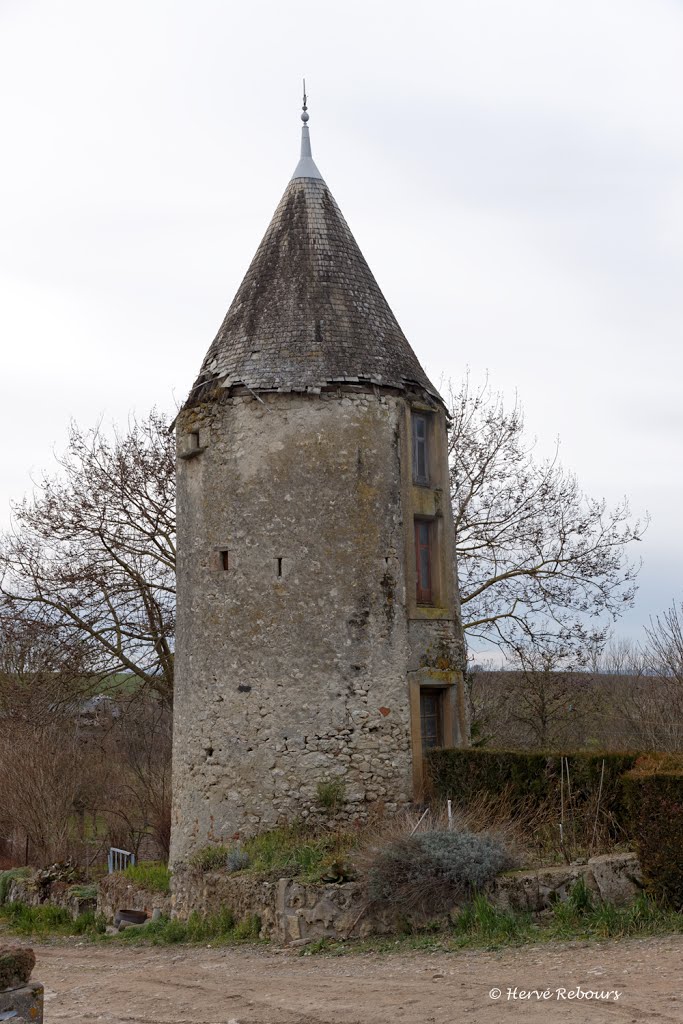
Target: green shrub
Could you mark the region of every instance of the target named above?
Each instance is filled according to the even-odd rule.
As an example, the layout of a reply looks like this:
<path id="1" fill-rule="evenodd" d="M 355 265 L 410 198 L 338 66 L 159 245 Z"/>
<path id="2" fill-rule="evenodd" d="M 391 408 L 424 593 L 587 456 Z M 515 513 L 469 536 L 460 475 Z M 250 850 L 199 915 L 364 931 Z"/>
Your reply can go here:
<path id="1" fill-rule="evenodd" d="M 258 915 L 252 914 L 245 917 L 235 926 L 234 933 L 234 939 L 242 941 L 258 941 L 261 928 L 261 920 Z"/>
<path id="2" fill-rule="evenodd" d="M 368 896 L 377 903 L 397 906 L 406 912 L 416 910 L 425 915 L 447 911 L 456 899 L 465 895 L 472 895 L 494 879 L 497 874 L 513 865 L 511 856 L 501 842 L 492 836 L 461 831 L 435 831 L 420 833 L 395 841 L 378 853 L 368 872 Z"/>
<path id="3" fill-rule="evenodd" d="M 142 888 L 155 892 L 166 893 L 170 892 L 170 870 L 164 863 L 150 861 L 127 866 L 122 873 Z"/>
<path id="4" fill-rule="evenodd" d="M 80 915 L 73 921 L 73 933 L 77 935 L 83 935 L 104 934 L 106 931 L 107 923 L 105 917 L 92 911 L 88 911 Z"/>
<path id="5" fill-rule="evenodd" d="M 325 809 L 333 813 L 337 811 L 344 803 L 345 797 L 345 783 L 340 779 L 333 779 L 333 780 L 318 782 L 316 793 L 318 804 Z"/>
<path id="6" fill-rule="evenodd" d="M 16 901 L 0 907 L 0 918 L 12 933 L 29 937 L 47 938 L 53 935 L 82 935 L 93 938 L 104 933 L 106 929 L 106 921 L 102 915 L 88 912 L 74 920 L 69 911 L 64 908 L 44 904 L 37 906 L 30 906 Z"/>
<path id="7" fill-rule="evenodd" d="M 624 798 L 631 815 L 631 831 L 635 840 L 647 890 L 655 897 L 677 910 L 683 910 L 683 770 L 645 771 L 639 768 L 625 775 L 623 781 Z"/>
<path id="8" fill-rule="evenodd" d="M 509 910 L 502 910 L 493 906 L 481 893 L 474 897 L 473 901 L 455 916 L 451 927 L 454 934 L 467 940 L 468 944 L 500 945 L 521 942 L 529 939 L 533 927 L 531 915 Z"/>
<path id="9" fill-rule="evenodd" d="M 635 753 L 596 753 L 578 752 L 565 754 L 464 748 L 431 751 L 427 757 L 428 774 L 435 796 L 443 800 L 452 799 L 464 805 L 485 793 L 496 795 L 506 790 L 513 806 L 541 806 L 548 803 L 559 804 L 561 787 L 562 757 L 567 758 L 574 801 L 579 804 L 600 791 L 601 808 L 611 815 L 616 825 L 626 826 L 627 819 L 620 782 L 622 774 L 634 767 L 639 755 Z"/>

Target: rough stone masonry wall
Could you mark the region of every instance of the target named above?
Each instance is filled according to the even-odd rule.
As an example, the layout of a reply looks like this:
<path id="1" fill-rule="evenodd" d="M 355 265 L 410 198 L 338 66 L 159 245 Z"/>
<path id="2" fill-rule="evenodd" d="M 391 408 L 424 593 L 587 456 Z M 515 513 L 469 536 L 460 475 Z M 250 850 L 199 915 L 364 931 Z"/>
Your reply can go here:
<path id="1" fill-rule="evenodd" d="M 97 912 L 102 914 L 108 921 L 112 921 L 117 911 L 122 909 L 144 911 L 150 916 L 156 908 L 163 914 L 170 917 L 172 906 L 171 894 L 147 890 L 142 886 L 132 882 L 126 875 L 118 872 L 104 876 L 98 883 L 97 904 Z"/>
<path id="2" fill-rule="evenodd" d="M 180 868 L 174 878 L 173 915 L 186 920 L 193 911 L 201 914 L 216 913 L 223 907 L 230 908 L 238 919 L 256 914 L 261 920 L 261 937 L 285 944 L 301 944 L 324 938 L 340 939 L 364 937 L 374 934 L 392 934 L 408 919 L 416 925 L 425 924 L 425 919 L 418 914 L 394 913 L 369 902 L 363 882 L 351 882 L 339 885 L 305 882 L 290 878 L 275 879 L 222 872 L 203 873 L 195 869 Z M 632 902 L 642 890 L 642 874 L 637 857 L 633 852 L 593 857 L 585 864 L 562 865 L 505 873 L 494 880 L 485 891 L 487 896 L 498 908 L 541 914 L 568 898 L 579 879 L 583 880 L 594 901 L 623 906 Z M 443 924 L 459 907 L 444 906 L 441 920 Z"/>
<path id="3" fill-rule="evenodd" d="M 315 809 L 318 782 L 344 778 L 348 817 L 362 818 L 373 804 L 384 802 L 388 809 L 411 800 L 410 722 L 406 675 L 408 652 L 400 466 L 401 398 L 385 393 L 347 394 L 243 396 L 196 406 L 182 413 L 177 424 L 179 452 L 183 455 L 197 433 L 201 453 L 178 461 L 178 614 L 174 727 L 174 802 L 171 862 L 178 865 L 204 844 L 254 832 Z M 227 550 L 227 571 L 221 567 L 220 549 Z"/>

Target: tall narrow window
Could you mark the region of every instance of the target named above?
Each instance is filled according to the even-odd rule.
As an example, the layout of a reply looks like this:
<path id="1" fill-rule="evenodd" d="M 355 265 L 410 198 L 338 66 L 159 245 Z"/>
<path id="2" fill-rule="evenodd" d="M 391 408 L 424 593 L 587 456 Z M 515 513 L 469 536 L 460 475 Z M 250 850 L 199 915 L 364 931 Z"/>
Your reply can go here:
<path id="1" fill-rule="evenodd" d="M 422 748 L 425 753 L 429 750 L 443 745 L 443 692 L 438 689 L 431 689 L 423 688 L 420 692 L 420 712 L 421 726 Z"/>
<path id="2" fill-rule="evenodd" d="M 415 519 L 416 579 L 416 599 L 418 604 L 432 604 L 432 524 L 429 520 Z"/>
<path id="3" fill-rule="evenodd" d="M 413 446 L 413 479 L 416 484 L 429 484 L 428 445 L 428 416 L 424 414 L 412 413 Z"/>

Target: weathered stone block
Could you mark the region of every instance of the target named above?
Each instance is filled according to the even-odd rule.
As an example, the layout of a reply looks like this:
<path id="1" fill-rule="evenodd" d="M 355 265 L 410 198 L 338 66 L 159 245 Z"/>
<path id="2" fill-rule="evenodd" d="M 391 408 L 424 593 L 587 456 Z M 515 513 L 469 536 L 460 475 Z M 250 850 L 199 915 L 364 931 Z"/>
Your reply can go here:
<path id="1" fill-rule="evenodd" d="M 539 913 L 552 907 L 556 902 L 565 900 L 579 879 L 583 879 L 586 886 L 597 899 L 623 906 L 633 901 L 640 890 L 641 870 L 635 853 L 605 855 L 592 858 L 585 864 L 562 865 L 539 869 L 509 872 L 500 876 L 493 882 L 489 894 L 493 903 L 501 909 L 510 909 Z"/>
<path id="2" fill-rule="evenodd" d="M 492 885 L 490 896 L 493 903 L 501 909 L 507 909 L 538 913 L 551 907 L 554 903 L 564 900 L 580 878 L 585 878 L 590 887 L 597 891 L 597 887 L 592 879 L 588 879 L 585 865 L 562 865 L 547 868 L 510 872 L 498 877 Z"/>
<path id="3" fill-rule="evenodd" d="M 42 1024 L 43 1018 L 44 989 L 42 984 L 35 981 L 21 987 L 0 991 L 0 1019 L 6 1019 L 13 1024 L 17 1024 L 21 1021 L 32 1024 Z M 15 1016 L 8 1016 L 14 1012 Z"/>
<path id="4" fill-rule="evenodd" d="M 18 987 L 28 982 L 36 961 L 35 954 L 31 948 L 17 945 L 1 945 L 0 950 L 0 990 Z"/>
<path id="5" fill-rule="evenodd" d="M 633 853 L 624 853 L 593 857 L 588 861 L 587 872 L 593 879 L 602 900 L 622 907 L 632 902 L 642 890 L 642 873 L 637 855 Z"/>

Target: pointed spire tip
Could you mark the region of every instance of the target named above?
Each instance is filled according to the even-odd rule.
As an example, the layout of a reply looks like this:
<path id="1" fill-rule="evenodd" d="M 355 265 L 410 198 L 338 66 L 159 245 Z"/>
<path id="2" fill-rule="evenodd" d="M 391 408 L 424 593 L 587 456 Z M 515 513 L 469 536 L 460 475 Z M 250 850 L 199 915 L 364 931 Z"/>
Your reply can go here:
<path id="1" fill-rule="evenodd" d="M 309 117 L 307 103 L 306 83 L 304 77 L 303 82 L 303 101 L 301 117 L 303 124 L 302 128 L 301 149 L 300 159 L 292 178 L 312 178 L 323 179 L 312 158 L 310 138 L 308 124 Z"/>
<path id="2" fill-rule="evenodd" d="M 310 116 L 307 111 L 307 101 L 306 88 L 305 77 L 303 80 L 303 103 L 302 110 L 301 119 L 304 123 L 308 122 Z"/>

